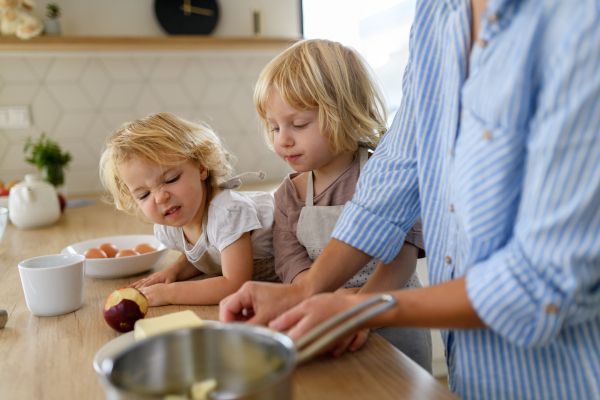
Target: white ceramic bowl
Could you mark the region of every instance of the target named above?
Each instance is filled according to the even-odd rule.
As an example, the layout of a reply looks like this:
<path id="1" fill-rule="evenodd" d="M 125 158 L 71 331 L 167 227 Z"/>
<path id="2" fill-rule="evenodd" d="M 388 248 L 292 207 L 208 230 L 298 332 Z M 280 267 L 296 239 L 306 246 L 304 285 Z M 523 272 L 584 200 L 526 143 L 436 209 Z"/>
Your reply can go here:
<path id="1" fill-rule="evenodd" d="M 87 259 L 86 264 L 86 275 L 98 278 L 119 278 L 126 277 L 142 273 L 151 269 L 155 266 L 163 259 L 166 254 L 167 248 L 153 235 L 126 235 L 122 236 L 116 236 L 93 239 L 73 244 L 65 248 L 60 252 L 63 254 L 82 254 L 90 248 L 97 247 L 104 243 L 111 243 L 118 247 L 119 251 L 127 249 L 133 249 L 137 244 L 146 243 L 151 245 L 158 250 L 156 251 L 135 256 L 115 258 L 97 259 Z"/>

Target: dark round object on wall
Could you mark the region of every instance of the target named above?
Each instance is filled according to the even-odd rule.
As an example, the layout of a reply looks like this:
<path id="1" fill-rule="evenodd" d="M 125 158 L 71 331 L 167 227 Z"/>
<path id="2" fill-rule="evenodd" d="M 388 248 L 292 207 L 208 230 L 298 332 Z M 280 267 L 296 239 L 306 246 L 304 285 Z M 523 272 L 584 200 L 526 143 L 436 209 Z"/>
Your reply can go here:
<path id="1" fill-rule="evenodd" d="M 170 34 L 191 35 L 207 35 L 213 32 L 218 22 L 219 16 L 219 7 L 216 0 L 155 0 L 155 14 L 160 24 L 166 32 Z"/>

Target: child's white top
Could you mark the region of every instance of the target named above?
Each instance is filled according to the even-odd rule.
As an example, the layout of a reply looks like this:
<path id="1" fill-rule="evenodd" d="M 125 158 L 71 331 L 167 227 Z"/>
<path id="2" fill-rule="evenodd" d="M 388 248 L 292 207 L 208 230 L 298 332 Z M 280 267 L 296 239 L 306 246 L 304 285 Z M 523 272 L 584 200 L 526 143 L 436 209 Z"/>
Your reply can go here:
<path id="1" fill-rule="evenodd" d="M 203 233 L 195 245 L 190 244 L 184 237 L 182 228 L 155 224 L 154 229 L 155 236 L 168 248 L 179 251 L 185 254 L 190 262 L 203 272 L 208 274 L 221 273 L 210 266 L 200 262 L 203 255 L 208 250 L 214 253 L 221 253 L 223 249 L 237 240 L 246 232 L 252 231 L 251 238 L 254 260 L 269 258 L 273 256 L 272 231 L 274 216 L 274 200 L 272 195 L 266 192 L 240 192 L 228 189 L 223 189 L 218 192 L 209 204 L 208 211 L 203 222 Z M 220 260 L 213 260 L 218 263 L 220 268 Z M 185 246 L 179 245 L 185 242 Z"/>

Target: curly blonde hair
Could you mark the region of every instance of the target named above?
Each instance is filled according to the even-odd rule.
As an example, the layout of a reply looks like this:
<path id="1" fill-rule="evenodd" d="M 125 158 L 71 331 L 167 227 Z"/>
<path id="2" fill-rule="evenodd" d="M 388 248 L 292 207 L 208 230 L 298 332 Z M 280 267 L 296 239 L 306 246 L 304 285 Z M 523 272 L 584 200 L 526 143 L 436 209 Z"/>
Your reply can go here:
<path id="1" fill-rule="evenodd" d="M 123 124 L 107 141 L 100 162 L 100 178 L 109 195 L 104 197 L 104 201 L 129 214 L 135 215 L 138 219 L 149 222 L 137 205 L 130 191 L 123 181 L 118 167 L 131 159 L 138 157 L 164 166 L 177 164 L 182 162 L 189 161 L 208 170 L 207 187 L 209 193 L 217 189 L 219 185 L 232 176 L 234 171 L 233 166 L 236 157 L 229 152 L 220 139 L 207 125 L 193 123 L 168 113 L 159 113 Z"/>
<path id="2" fill-rule="evenodd" d="M 273 150 L 274 137 L 266 118 L 269 97 L 273 90 L 278 92 L 286 104 L 300 110 L 319 108 L 319 125 L 321 134 L 334 154 L 356 151 L 360 143 L 375 149 L 386 129 L 386 112 L 382 95 L 365 60 L 354 50 L 337 42 L 319 39 L 299 41 L 272 60 L 261 72 L 254 93 L 254 105 L 260 118 L 263 137 L 269 147 Z"/>

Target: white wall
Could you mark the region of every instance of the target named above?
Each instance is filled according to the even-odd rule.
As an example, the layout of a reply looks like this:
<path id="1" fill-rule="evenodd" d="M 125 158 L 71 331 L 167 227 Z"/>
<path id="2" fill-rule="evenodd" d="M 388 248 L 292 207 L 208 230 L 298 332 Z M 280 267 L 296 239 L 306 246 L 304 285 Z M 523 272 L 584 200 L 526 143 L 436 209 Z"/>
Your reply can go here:
<path id="1" fill-rule="evenodd" d="M 69 194 L 101 191 L 97 168 L 102 144 L 111 131 L 126 121 L 160 111 L 171 112 L 185 118 L 206 121 L 219 133 L 238 158 L 236 172 L 264 170 L 269 180 L 279 181 L 290 171 L 262 142 L 252 101 L 253 86 L 261 70 L 279 51 L 244 51 L 171 51 L 93 52 L 36 52 L 0 53 L 0 106 L 28 106 L 31 116 L 31 127 L 22 129 L 0 129 L 0 180 L 21 180 L 25 174 L 35 172 L 35 167 L 24 162 L 23 145 L 26 136 L 38 137 L 44 131 L 74 156 L 67 173 L 64 191 Z M 155 18 L 153 0 L 38 0 L 34 15 L 43 20 L 46 2 L 55 1 L 62 9 L 61 20 L 63 35 L 84 36 L 157 36 L 165 34 Z M 252 35 L 250 14 L 252 7 L 260 7 L 263 15 L 265 37 L 300 38 L 300 0 L 220 0 L 222 18 L 213 35 L 224 37 L 248 37 Z"/>
<path id="2" fill-rule="evenodd" d="M 159 36 L 165 33 L 154 16 L 154 0 L 48 0 L 44 1 L 36 0 L 36 9 L 31 13 L 43 20 L 47 2 L 55 2 L 62 8 L 61 23 L 63 35 L 93 36 Z M 301 30 L 300 0 L 219 0 L 220 12 L 220 20 L 212 35 L 226 37 L 252 36 L 251 11 L 254 7 L 259 7 L 262 13 L 263 21 L 264 37 L 299 38 Z"/>

